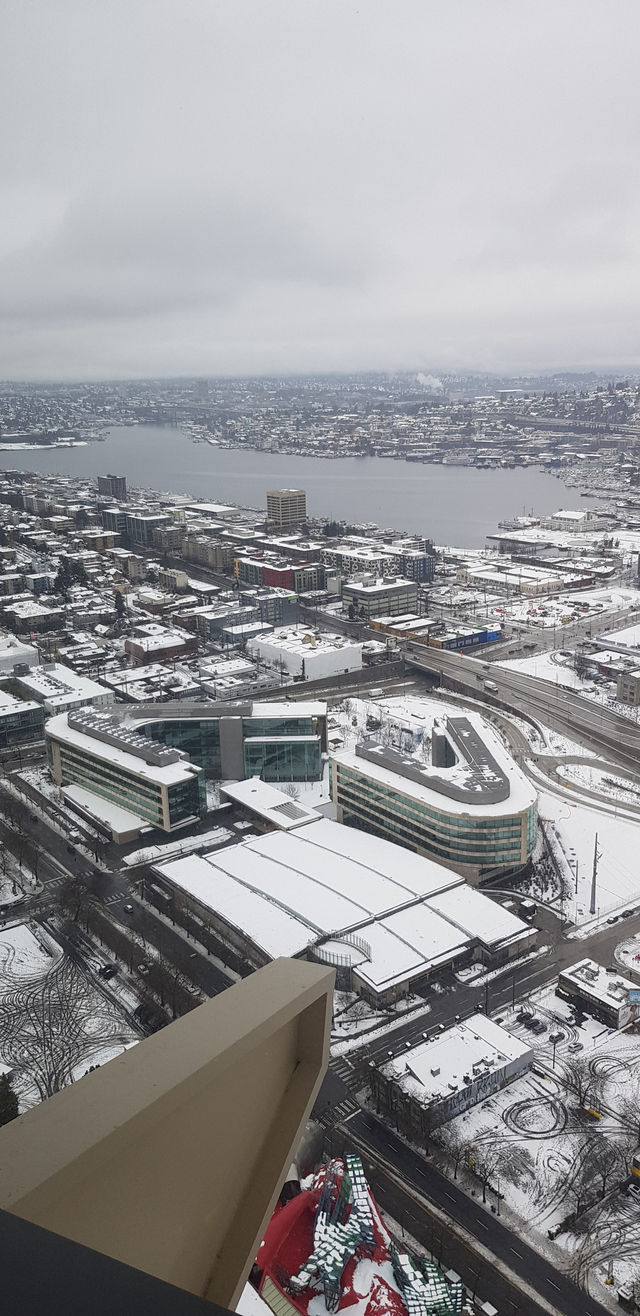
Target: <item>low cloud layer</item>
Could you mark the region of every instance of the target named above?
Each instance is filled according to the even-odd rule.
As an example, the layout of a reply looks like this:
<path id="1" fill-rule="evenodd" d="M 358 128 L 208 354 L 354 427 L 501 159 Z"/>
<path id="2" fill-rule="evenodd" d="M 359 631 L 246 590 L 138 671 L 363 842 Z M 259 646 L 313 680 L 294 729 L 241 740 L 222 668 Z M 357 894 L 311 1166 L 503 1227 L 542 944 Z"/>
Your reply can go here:
<path id="1" fill-rule="evenodd" d="M 357 5 L 340 0 L 215 0 L 136 0 L 103 6 L 92 0 L 65 0 L 50 9 L 8 0 L 0 68 L 0 377 L 85 376 L 352 369 L 363 367 L 530 369 L 577 365 L 640 366 L 640 180 L 636 164 L 640 112 L 636 69 L 640 16 L 635 0 L 517 6 L 507 1 L 372 0 Z"/>

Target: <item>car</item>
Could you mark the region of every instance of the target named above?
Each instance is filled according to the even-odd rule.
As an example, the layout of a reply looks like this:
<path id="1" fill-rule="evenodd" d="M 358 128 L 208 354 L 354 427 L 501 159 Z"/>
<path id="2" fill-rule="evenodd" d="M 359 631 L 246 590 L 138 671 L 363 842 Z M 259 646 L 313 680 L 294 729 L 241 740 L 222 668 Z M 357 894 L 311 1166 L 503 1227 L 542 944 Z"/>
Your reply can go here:
<path id="1" fill-rule="evenodd" d="M 583 1044 L 576 1041 L 569 1044 L 568 1051 L 573 1054 L 577 1053 L 584 1049 Z"/>
<path id="2" fill-rule="evenodd" d="M 99 970 L 99 976 L 105 979 L 109 979 L 115 976 L 119 970 L 116 964 L 105 964 Z"/>
<path id="3" fill-rule="evenodd" d="M 621 917 L 625 919 L 633 916 L 636 912 L 635 908 L 634 910 L 629 909 L 622 912 Z"/>
<path id="4" fill-rule="evenodd" d="M 77 829 L 71 829 L 68 834 L 70 840 L 74 842 L 78 842 L 82 839 L 81 835 Z"/>
<path id="5" fill-rule="evenodd" d="M 144 962 L 139 963 L 137 967 L 139 972 L 144 975 L 147 975 L 150 971 L 151 966 L 148 962 L 144 961 Z"/>
<path id="6" fill-rule="evenodd" d="M 135 907 L 130 903 L 125 903 L 123 907 L 124 911 L 129 914 L 133 913 Z"/>
<path id="7" fill-rule="evenodd" d="M 66 847 L 67 853 L 71 854 L 75 854 L 76 852 L 75 848 L 72 844 L 67 844 Z"/>

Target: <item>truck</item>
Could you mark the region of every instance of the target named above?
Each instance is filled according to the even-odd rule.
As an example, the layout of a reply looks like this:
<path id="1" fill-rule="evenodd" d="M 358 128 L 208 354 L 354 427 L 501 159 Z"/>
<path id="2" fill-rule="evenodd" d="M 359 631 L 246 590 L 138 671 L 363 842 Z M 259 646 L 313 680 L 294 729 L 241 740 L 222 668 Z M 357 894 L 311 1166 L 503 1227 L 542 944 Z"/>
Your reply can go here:
<path id="1" fill-rule="evenodd" d="M 497 694 L 498 688 L 495 682 L 489 680 L 485 680 L 484 685 L 486 690 Z"/>

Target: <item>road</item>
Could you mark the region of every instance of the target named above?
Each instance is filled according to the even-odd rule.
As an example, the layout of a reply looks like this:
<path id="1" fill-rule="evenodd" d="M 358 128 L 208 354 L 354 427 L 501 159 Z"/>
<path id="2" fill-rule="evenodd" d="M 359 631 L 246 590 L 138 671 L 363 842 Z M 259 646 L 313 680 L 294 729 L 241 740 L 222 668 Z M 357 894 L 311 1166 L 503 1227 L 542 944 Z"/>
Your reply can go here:
<path id="1" fill-rule="evenodd" d="M 610 760 L 637 775 L 640 758 L 640 726 L 620 714 L 565 687 L 503 666 L 449 651 L 410 644 L 405 648 L 405 660 L 410 668 L 441 676 L 475 692 L 476 698 L 494 699 L 507 706 L 517 715 L 524 709 L 546 725 L 597 753 L 605 749 Z M 493 692 L 486 688 L 487 680 L 497 687 Z"/>
<path id="2" fill-rule="evenodd" d="M 26 905 L 20 908 L 20 916 L 50 912 L 57 904 L 57 889 L 71 877 L 79 875 L 86 880 L 89 889 L 109 911 L 111 916 L 126 927 L 132 927 L 138 932 L 207 996 L 214 996 L 233 983 L 234 979 L 225 973 L 195 944 L 189 942 L 150 907 L 140 902 L 136 889 L 126 873 L 105 871 L 76 846 L 69 850 L 69 840 L 38 814 L 34 814 L 32 805 L 17 798 L 0 783 L 0 809 L 7 810 L 38 850 L 37 874 L 40 890 L 30 890 L 25 882 Z M 127 914 L 124 904 L 133 904 L 133 914 Z M 10 825 L 5 821 L 0 824 L 0 833 Z M 12 918 L 10 910 L 5 917 Z"/>
<path id="3" fill-rule="evenodd" d="M 604 1316 L 605 1308 L 577 1287 L 493 1213 L 490 1207 L 496 1203 L 495 1194 L 488 1188 L 486 1207 L 480 1198 L 472 1198 L 425 1159 L 412 1151 L 386 1126 L 367 1111 L 354 1115 L 329 1138 L 337 1154 L 345 1147 L 364 1154 L 374 1168 L 368 1171 L 374 1194 L 391 1201 L 390 1210 L 412 1233 L 425 1224 L 425 1210 L 419 1199 L 425 1199 L 471 1234 L 503 1264 L 564 1316 Z M 546 1316 L 548 1311 L 529 1296 L 524 1302 L 497 1267 L 478 1287 L 496 1305 L 499 1288 L 508 1302 L 505 1310 L 509 1315 Z M 454 1235 L 448 1234 L 446 1242 L 445 1264 L 454 1264 L 467 1282 L 460 1257 L 455 1255 Z M 404 1186 L 384 1175 L 384 1167 L 396 1173 Z"/>

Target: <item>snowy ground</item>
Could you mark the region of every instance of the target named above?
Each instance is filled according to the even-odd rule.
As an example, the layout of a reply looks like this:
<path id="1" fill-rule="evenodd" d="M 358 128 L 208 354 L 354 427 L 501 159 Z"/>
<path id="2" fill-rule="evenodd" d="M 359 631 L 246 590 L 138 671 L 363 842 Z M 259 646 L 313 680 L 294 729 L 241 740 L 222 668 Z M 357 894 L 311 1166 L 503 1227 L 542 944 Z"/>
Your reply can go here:
<path id="1" fill-rule="evenodd" d="M 590 764 L 565 764 L 558 767 L 558 776 L 563 780 L 583 786 L 611 799 L 616 800 L 623 804 L 628 803 L 640 806 L 640 788 L 634 786 L 628 779 L 615 776 L 611 769 L 597 767 Z"/>
<path id="2" fill-rule="evenodd" d="M 527 1003 L 547 1028 L 537 1037 L 518 1017 L 521 1005 L 498 1016 L 503 1025 L 535 1050 L 534 1070 L 449 1123 L 441 1138 L 470 1142 L 477 1166 L 492 1160 L 496 1163 L 490 1181 L 503 1195 L 507 1207 L 548 1245 L 547 1231 L 575 1211 L 579 1178 L 584 1173 L 590 1197 L 599 1197 L 595 1181 L 583 1168 L 590 1164 L 605 1140 L 618 1148 L 619 1163 L 603 1201 L 597 1200 L 575 1232 L 568 1231 L 556 1241 L 566 1254 L 560 1264 L 584 1282 L 586 1278 L 604 1280 L 608 1263 L 612 1258 L 616 1282 L 640 1276 L 640 1205 L 617 1191 L 617 1182 L 624 1176 L 637 1135 L 636 1121 L 623 1112 L 625 1100 L 640 1092 L 640 1035 L 614 1032 L 588 1017 L 579 1026 L 568 1004 L 556 996 L 552 986 L 533 994 Z M 577 1058 L 584 1063 L 597 1088 L 600 1120 L 583 1114 L 571 1083 L 571 1066 Z M 555 1054 L 550 1035 L 557 1037 Z"/>
<path id="3" fill-rule="evenodd" d="M 93 1065 L 101 1064 L 138 1040 L 119 1010 L 65 954 L 49 933 L 32 923 L 5 927 L 0 934 L 0 1010 L 7 1023 L 0 1035 L 0 1062 L 13 1072 L 13 1084 L 22 1109 L 28 1108 L 82 1075 Z"/>
<path id="4" fill-rule="evenodd" d="M 635 936 L 619 944 L 616 949 L 615 958 L 623 973 L 632 974 L 635 981 L 640 980 L 640 934 Z"/>
<path id="5" fill-rule="evenodd" d="M 555 597 L 538 599 L 516 597 L 510 600 L 500 600 L 498 605 L 491 603 L 489 611 L 501 621 L 507 620 L 523 622 L 528 626 L 545 630 L 562 627 L 580 620 L 593 620 L 594 633 L 599 633 L 607 622 L 607 617 L 627 609 L 640 608 L 640 590 L 633 587 L 608 586 L 598 589 L 566 592 Z"/>
<path id="6" fill-rule="evenodd" d="M 559 650 L 552 650 L 521 659 L 509 659 L 498 665 L 550 681 L 557 685 L 573 689 L 596 704 L 600 704 L 632 721 L 640 721 L 640 708 L 632 706 L 616 699 L 616 681 L 594 680 L 593 676 L 579 677 L 575 670 L 573 654 Z M 637 659 L 640 664 L 640 651 Z"/>
<path id="7" fill-rule="evenodd" d="M 640 901 L 640 870 L 637 863 L 637 856 L 640 850 L 640 822 L 600 811 L 556 794 L 542 790 L 539 795 L 539 815 L 544 822 L 557 859 L 563 869 L 570 895 L 565 902 L 565 914 L 572 921 L 579 924 L 592 919 L 599 920 Z M 591 883 L 596 836 L 599 851 L 595 915 L 590 914 Z"/>

